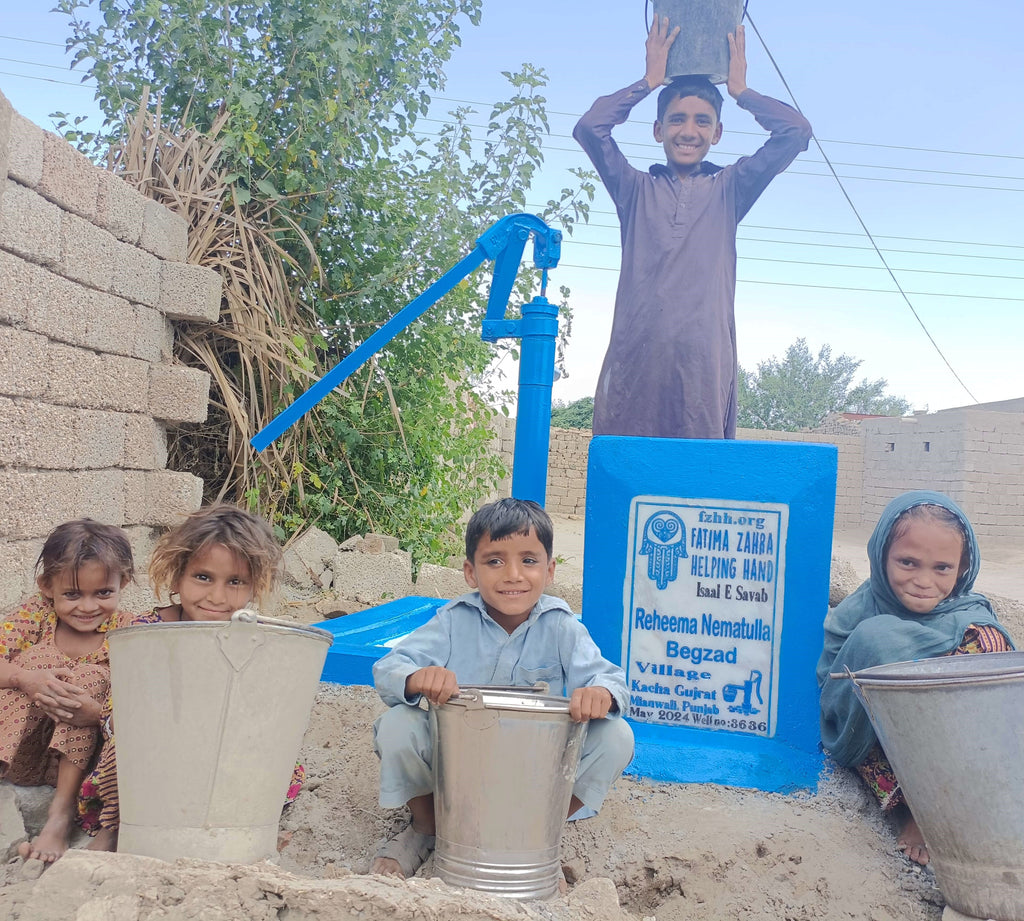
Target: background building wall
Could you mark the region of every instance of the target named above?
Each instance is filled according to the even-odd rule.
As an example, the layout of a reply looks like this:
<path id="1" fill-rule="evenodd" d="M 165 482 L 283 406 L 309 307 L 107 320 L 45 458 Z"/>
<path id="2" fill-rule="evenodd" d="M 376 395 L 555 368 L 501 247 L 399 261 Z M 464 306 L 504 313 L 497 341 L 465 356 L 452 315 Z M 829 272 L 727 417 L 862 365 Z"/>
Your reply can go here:
<path id="1" fill-rule="evenodd" d="M 0 93 L 0 496 L 0 604 L 10 604 L 34 587 L 33 567 L 46 534 L 59 522 L 84 515 L 128 530 L 139 563 L 146 562 L 156 530 L 200 505 L 203 482 L 189 473 L 167 471 L 167 423 L 204 421 L 209 399 L 209 375 L 172 363 L 173 320 L 216 321 L 220 307 L 220 278 L 213 271 L 186 264 L 186 221 L 91 162 L 56 135 L 46 132 L 18 114 Z"/>
<path id="2" fill-rule="evenodd" d="M 935 489 L 947 494 L 963 507 L 980 537 L 1005 538 L 1018 534 L 1024 525 L 1024 413 L 962 408 L 906 418 L 874 418 L 863 421 L 865 472 L 863 521 L 874 522 L 887 502 L 905 489 Z"/>
<path id="3" fill-rule="evenodd" d="M 737 439 L 834 444 L 839 449 L 835 522 L 836 529 L 872 528 L 889 499 L 909 489 L 933 489 L 948 494 L 964 508 L 980 537 L 1005 538 L 1024 533 L 1024 420 L 1024 413 L 975 409 L 959 409 L 904 418 L 876 417 L 853 423 L 826 425 L 824 432 L 785 432 L 739 429 Z M 552 429 L 548 476 L 547 509 L 555 514 L 585 515 L 587 453 L 592 432 L 580 429 Z M 501 419 L 495 446 L 508 466 L 512 464 L 515 419 Z M 510 495 L 511 481 L 507 481 L 502 495 Z"/>

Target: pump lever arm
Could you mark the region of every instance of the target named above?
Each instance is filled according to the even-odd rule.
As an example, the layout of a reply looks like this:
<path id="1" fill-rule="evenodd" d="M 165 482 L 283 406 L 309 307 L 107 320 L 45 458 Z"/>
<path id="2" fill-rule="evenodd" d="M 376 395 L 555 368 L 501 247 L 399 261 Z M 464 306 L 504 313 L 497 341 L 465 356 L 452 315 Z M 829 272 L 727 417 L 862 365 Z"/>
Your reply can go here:
<path id="1" fill-rule="evenodd" d="M 393 316 L 272 420 L 250 440 L 256 451 L 262 451 L 315 406 L 374 354 L 382 349 L 400 332 L 421 316 L 424 312 L 487 259 L 496 260 L 487 310 L 487 319 L 500 319 L 504 314 L 527 239 L 534 234 L 534 260 L 537 267 L 546 270 L 557 265 L 560 252 L 561 233 L 548 227 L 541 219 L 529 214 L 512 214 L 501 219 L 479 237 L 473 250 L 405 307 Z"/>

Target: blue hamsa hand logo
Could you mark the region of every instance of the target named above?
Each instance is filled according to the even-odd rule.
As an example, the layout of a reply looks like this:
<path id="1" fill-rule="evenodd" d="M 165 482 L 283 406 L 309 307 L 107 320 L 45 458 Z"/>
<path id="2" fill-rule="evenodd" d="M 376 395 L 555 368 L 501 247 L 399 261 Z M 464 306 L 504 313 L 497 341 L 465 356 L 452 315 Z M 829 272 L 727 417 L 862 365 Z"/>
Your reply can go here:
<path id="1" fill-rule="evenodd" d="M 639 554 L 648 556 L 648 577 L 656 583 L 658 589 L 663 589 L 678 577 L 678 562 L 680 558 L 687 558 L 684 523 L 676 514 L 670 511 L 663 510 L 652 515 L 647 521 Z"/>

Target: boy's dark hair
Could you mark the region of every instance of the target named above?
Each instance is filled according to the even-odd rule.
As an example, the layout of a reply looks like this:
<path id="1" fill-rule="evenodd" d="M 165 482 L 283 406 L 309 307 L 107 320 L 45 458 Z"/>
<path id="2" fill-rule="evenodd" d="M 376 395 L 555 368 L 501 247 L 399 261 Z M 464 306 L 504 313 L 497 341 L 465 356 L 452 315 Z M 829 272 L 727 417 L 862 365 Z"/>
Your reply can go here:
<path id="1" fill-rule="evenodd" d="M 675 79 L 660 91 L 657 102 L 657 118 L 659 122 L 663 120 L 666 111 L 671 102 L 678 98 L 684 98 L 688 96 L 694 96 L 706 102 L 714 108 L 717 120 L 720 120 L 723 101 L 723 97 L 719 89 L 706 78 L 692 75 Z"/>
<path id="2" fill-rule="evenodd" d="M 77 571 L 83 564 L 94 561 L 104 566 L 108 575 L 116 575 L 121 582 L 130 582 L 134 574 L 134 563 L 131 547 L 126 533 L 118 527 L 99 523 L 87 517 L 63 523 L 55 528 L 46 539 L 36 563 L 36 574 L 41 584 L 50 587 L 60 572 L 72 572 L 72 585 L 77 588 Z"/>
<path id="3" fill-rule="evenodd" d="M 544 509 L 535 501 L 506 498 L 484 505 L 474 513 L 467 526 L 465 542 L 466 557 L 472 564 L 479 541 L 487 535 L 492 540 L 501 540 L 515 534 L 527 536 L 533 529 L 550 560 L 552 556 L 553 544 L 553 523 Z"/>

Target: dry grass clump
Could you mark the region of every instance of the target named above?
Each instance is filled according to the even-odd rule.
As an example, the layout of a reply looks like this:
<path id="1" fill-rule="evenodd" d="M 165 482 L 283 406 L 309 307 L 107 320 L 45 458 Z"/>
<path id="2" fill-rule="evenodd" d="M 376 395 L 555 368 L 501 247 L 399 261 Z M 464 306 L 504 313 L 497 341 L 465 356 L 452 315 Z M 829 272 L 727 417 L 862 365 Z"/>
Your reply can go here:
<path id="1" fill-rule="evenodd" d="M 150 112 L 148 96 L 143 98 L 121 144 L 110 150 L 108 168 L 148 196 L 186 219 L 188 226 L 188 263 L 216 270 L 224 280 L 220 317 L 216 323 L 175 322 L 175 359 L 211 374 L 211 410 L 206 423 L 176 427 L 171 433 L 168 467 L 194 473 L 204 479 L 206 499 L 244 499 L 272 518 L 316 433 L 312 413 L 258 455 L 249 443 L 250 438 L 322 374 L 314 349 L 316 317 L 304 303 L 300 291 L 321 273 L 313 244 L 277 201 L 243 200 L 220 161 L 221 148 L 217 138 L 229 115 L 224 112 L 206 133 L 163 123 L 159 102 Z M 301 267 L 291 253 L 300 252 L 309 265 Z"/>

